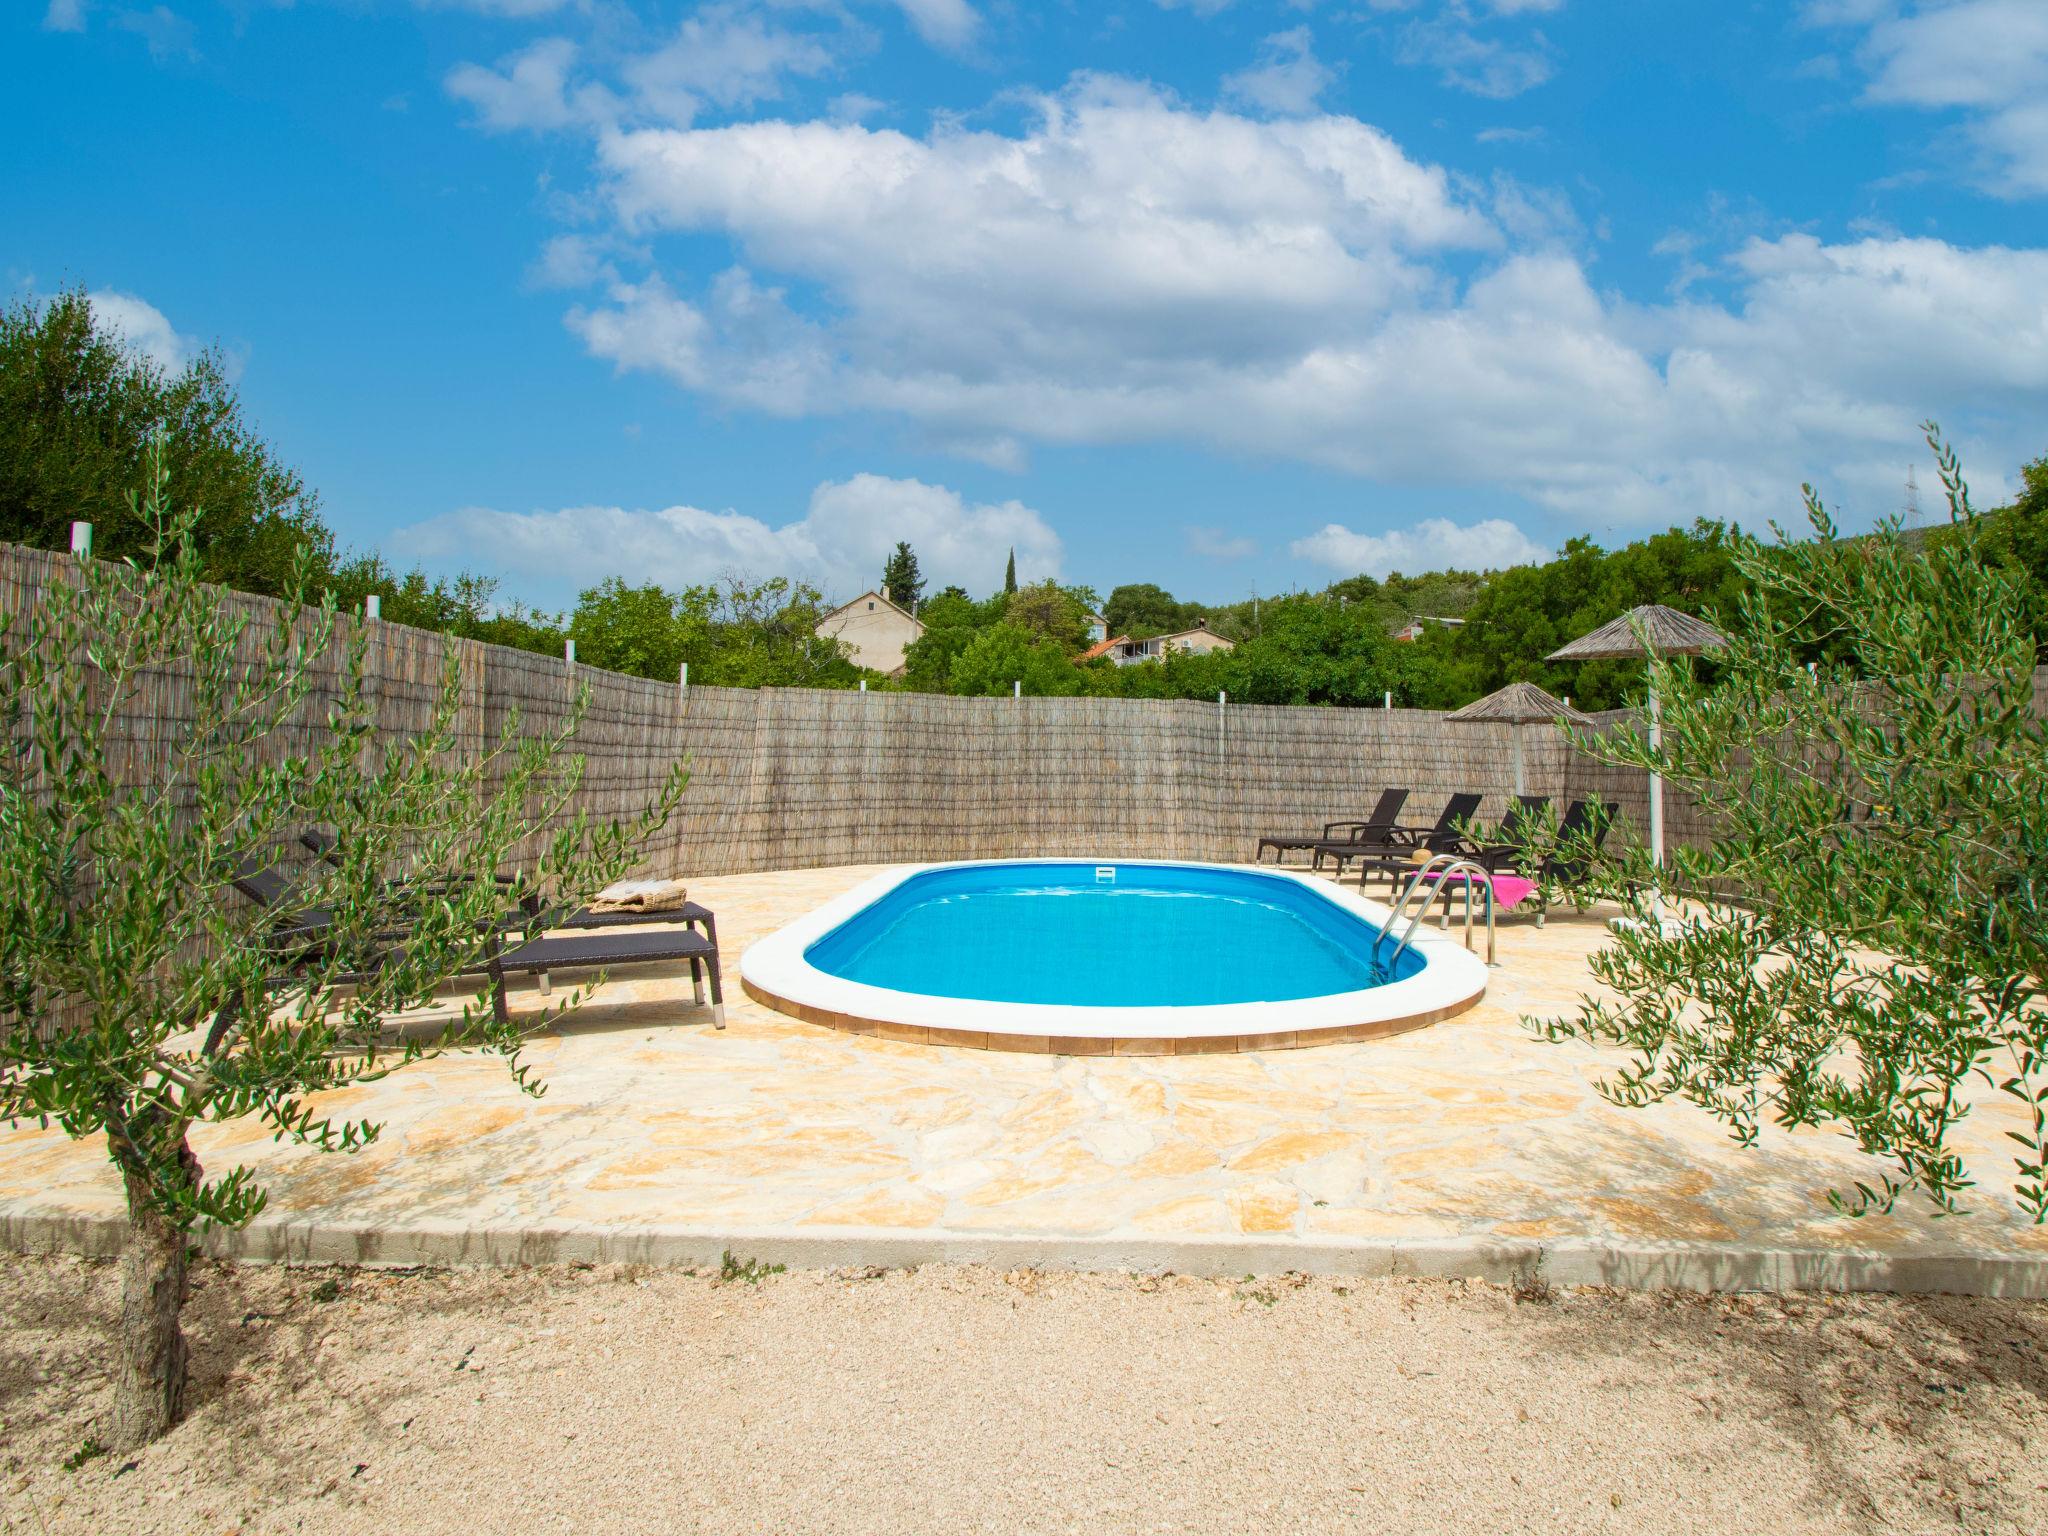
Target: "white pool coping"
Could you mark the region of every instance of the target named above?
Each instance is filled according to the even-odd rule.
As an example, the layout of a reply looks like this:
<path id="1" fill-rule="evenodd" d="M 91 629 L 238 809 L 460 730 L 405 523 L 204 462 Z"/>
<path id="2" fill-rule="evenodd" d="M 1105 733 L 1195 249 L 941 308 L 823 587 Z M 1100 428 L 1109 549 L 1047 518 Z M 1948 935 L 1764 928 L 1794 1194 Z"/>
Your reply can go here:
<path id="1" fill-rule="evenodd" d="M 1410 946 L 1424 962 L 1413 976 L 1372 988 L 1287 1001 L 1188 1006 L 1109 1006 L 1021 1003 L 927 995 L 877 987 L 825 973 L 808 963 L 804 953 L 813 943 L 914 876 L 947 869 L 1064 864 L 1200 869 L 1292 882 L 1378 930 L 1389 916 L 1389 908 L 1320 879 L 1283 869 L 1177 860 L 1044 857 L 908 865 L 888 870 L 756 942 L 741 956 L 741 974 L 750 994 L 782 1011 L 833 1016 L 834 1020 L 1005 1037 L 1116 1041 L 1213 1040 L 1367 1029 L 1386 1031 L 1433 1022 L 1472 1005 L 1484 994 L 1489 968 L 1457 940 L 1423 925 Z"/>

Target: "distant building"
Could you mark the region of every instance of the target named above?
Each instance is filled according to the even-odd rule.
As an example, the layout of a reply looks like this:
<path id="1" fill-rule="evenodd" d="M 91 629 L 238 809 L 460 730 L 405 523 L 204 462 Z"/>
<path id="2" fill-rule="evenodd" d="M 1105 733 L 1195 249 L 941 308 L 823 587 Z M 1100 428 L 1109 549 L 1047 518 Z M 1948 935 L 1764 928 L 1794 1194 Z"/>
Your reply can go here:
<path id="1" fill-rule="evenodd" d="M 1087 636 L 1091 645 L 1101 644 L 1110 638 L 1107 619 L 1099 613 L 1090 612 L 1087 616 Z"/>
<path id="2" fill-rule="evenodd" d="M 1075 658 L 1076 664 L 1085 664 L 1113 652 L 1119 647 L 1131 645 L 1129 636 L 1106 637 L 1099 639 Z"/>
<path id="3" fill-rule="evenodd" d="M 1394 633 L 1391 638 L 1396 642 L 1411 643 L 1420 638 L 1427 627 L 1432 625 L 1448 628 L 1462 627 L 1466 621 L 1460 618 L 1419 615 L 1411 618 L 1408 623 Z"/>
<path id="4" fill-rule="evenodd" d="M 844 643 L 855 664 L 893 677 L 904 670 L 906 649 L 924 634 L 925 627 L 922 622 L 878 591 L 871 590 L 823 617 L 815 628 L 820 638 L 835 638 Z"/>
<path id="5" fill-rule="evenodd" d="M 1103 642 L 1084 655 L 1083 659 L 1102 654 L 1108 654 L 1116 665 L 1123 666 L 1162 660 L 1169 651 L 1188 653 L 1206 653 L 1234 649 L 1234 642 L 1210 631 L 1204 622 L 1192 629 L 1135 641 L 1126 636 Z"/>

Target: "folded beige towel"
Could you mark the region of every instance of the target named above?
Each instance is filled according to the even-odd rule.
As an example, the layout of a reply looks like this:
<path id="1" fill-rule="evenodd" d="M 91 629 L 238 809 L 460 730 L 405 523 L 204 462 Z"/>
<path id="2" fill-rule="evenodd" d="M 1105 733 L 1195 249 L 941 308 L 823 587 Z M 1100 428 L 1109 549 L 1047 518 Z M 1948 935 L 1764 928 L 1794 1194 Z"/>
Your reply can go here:
<path id="1" fill-rule="evenodd" d="M 687 904 L 687 888 L 682 882 L 674 880 L 644 879 L 618 882 L 599 892 L 590 902 L 590 910 L 597 912 L 650 912 L 676 910 Z"/>

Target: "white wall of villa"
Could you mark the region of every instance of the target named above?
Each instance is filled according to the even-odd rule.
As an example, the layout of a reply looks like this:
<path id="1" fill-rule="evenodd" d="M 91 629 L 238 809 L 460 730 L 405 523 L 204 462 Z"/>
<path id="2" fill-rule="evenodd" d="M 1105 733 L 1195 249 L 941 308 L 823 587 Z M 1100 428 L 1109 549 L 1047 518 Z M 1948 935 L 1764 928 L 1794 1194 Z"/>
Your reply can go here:
<path id="1" fill-rule="evenodd" d="M 925 633 L 923 623 L 879 592 L 870 590 L 825 616 L 815 628 L 819 637 L 840 639 L 857 665 L 892 676 L 904 670 L 906 649 Z"/>

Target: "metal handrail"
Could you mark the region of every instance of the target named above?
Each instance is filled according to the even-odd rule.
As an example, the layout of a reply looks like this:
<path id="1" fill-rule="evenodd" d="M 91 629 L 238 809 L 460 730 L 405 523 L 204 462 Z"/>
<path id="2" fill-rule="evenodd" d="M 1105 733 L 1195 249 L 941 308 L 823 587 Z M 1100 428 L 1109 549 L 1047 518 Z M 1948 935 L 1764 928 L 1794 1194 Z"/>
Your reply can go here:
<path id="1" fill-rule="evenodd" d="M 1380 929 L 1379 940 L 1384 941 L 1403 915 L 1407 913 L 1409 905 L 1423 885 L 1420 876 L 1439 863 L 1457 861 L 1458 855 L 1436 854 L 1418 868 L 1407 889 L 1400 896 Z M 1416 929 L 1427 915 L 1429 903 L 1439 892 L 1440 886 L 1427 887 L 1427 898 L 1411 922 L 1409 930 L 1396 952 L 1395 958 L 1406 948 Z"/>
<path id="2" fill-rule="evenodd" d="M 1418 868 L 1381 929 L 1378 941 L 1385 942 L 1420 890 L 1425 897 L 1387 963 L 1392 966 L 1409 947 L 1434 898 L 1441 893 L 1446 898 L 1445 927 L 1450 919 L 1448 878 L 1464 872 L 1466 901 L 1464 943 L 1471 950 L 1474 891 L 1476 883 L 1484 882 L 1488 966 L 1496 965 L 1494 906 L 1490 871 L 1470 858 L 1454 853 L 1439 853 Z M 1434 874 L 1433 882 L 1426 878 Z"/>

